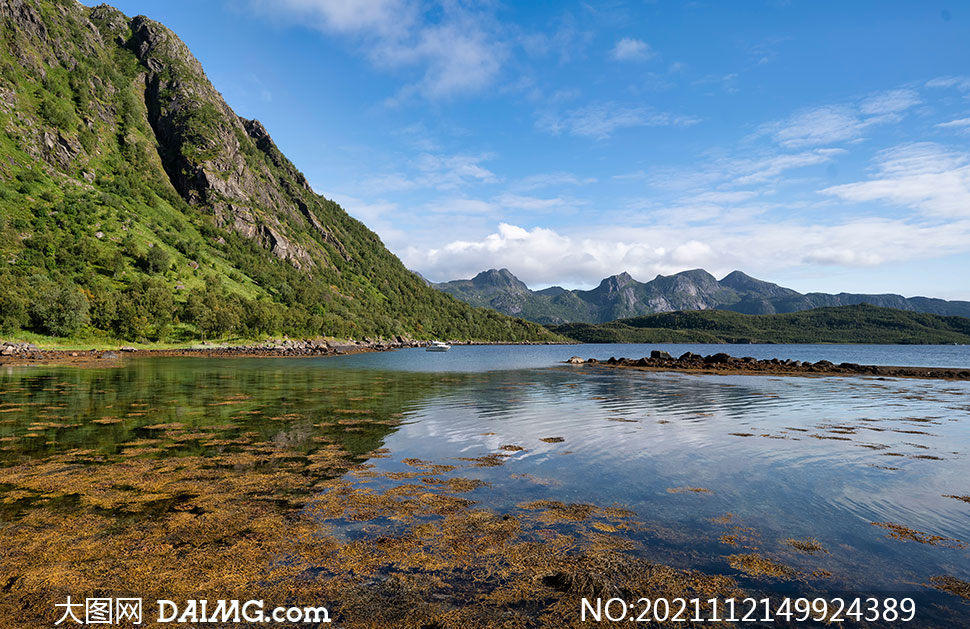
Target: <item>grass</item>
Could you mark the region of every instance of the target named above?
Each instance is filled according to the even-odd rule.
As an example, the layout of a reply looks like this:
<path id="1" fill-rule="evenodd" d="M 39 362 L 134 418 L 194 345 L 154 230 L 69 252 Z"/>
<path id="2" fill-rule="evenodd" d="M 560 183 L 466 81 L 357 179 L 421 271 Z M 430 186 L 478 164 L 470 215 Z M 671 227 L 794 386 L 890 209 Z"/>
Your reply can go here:
<path id="1" fill-rule="evenodd" d="M 99 351 L 118 350 L 121 346 L 149 350 L 168 350 L 189 349 L 219 346 L 246 346 L 260 344 L 270 341 L 279 341 L 279 337 L 264 335 L 256 337 L 233 337 L 210 339 L 204 344 L 199 338 L 187 341 L 157 342 L 147 342 L 127 341 L 94 331 L 88 336 L 65 338 L 39 334 L 25 331 L 12 335 L 4 335 L 2 341 L 14 343 L 32 343 L 42 350 L 71 351 L 80 351 L 95 350 Z M 319 337 L 311 340 L 323 340 L 334 343 L 352 343 L 353 339 L 329 337 Z"/>

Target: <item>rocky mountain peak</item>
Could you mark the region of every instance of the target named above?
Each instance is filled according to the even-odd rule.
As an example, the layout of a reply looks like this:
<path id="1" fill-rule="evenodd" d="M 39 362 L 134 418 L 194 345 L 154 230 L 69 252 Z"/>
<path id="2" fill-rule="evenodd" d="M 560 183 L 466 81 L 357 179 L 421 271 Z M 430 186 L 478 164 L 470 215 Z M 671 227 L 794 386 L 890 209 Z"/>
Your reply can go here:
<path id="1" fill-rule="evenodd" d="M 501 312 L 518 314 L 542 323 L 570 321 L 600 323 L 626 317 L 663 312 L 720 309 L 752 314 L 766 314 L 804 310 L 818 307 L 869 303 L 879 306 L 933 313 L 970 316 L 970 302 L 951 302 L 922 298 L 907 299 L 897 295 L 815 294 L 803 295 L 793 290 L 734 271 L 720 281 L 704 269 L 693 269 L 670 275 L 657 275 L 655 279 L 641 283 L 625 272 L 605 278 L 593 290 L 567 290 L 557 286 L 532 292 L 519 282 L 515 289 L 503 288 L 502 276 L 514 277 L 506 269 L 492 270 L 478 274 L 474 280 L 457 280 L 434 285 L 439 289 L 477 306 L 490 307 Z"/>
<path id="2" fill-rule="evenodd" d="M 693 269 L 680 272 L 670 277 L 688 280 L 698 284 L 706 285 L 717 284 L 717 281 L 715 277 L 703 269 Z"/>
<path id="3" fill-rule="evenodd" d="M 130 20 L 126 15 L 116 8 L 106 4 L 100 4 L 90 9 L 88 17 L 96 26 L 101 28 L 105 41 L 109 41 L 113 40 L 117 45 L 125 45 L 127 41 L 130 24 Z"/>
<path id="4" fill-rule="evenodd" d="M 632 276 L 626 271 L 603 279 L 598 287 L 594 290 L 598 291 L 615 292 L 619 291 L 636 282 Z"/>
<path id="5" fill-rule="evenodd" d="M 720 281 L 725 284 L 732 285 L 740 285 L 749 283 L 759 281 L 739 270 L 735 270 L 728 274 Z"/>
<path id="6" fill-rule="evenodd" d="M 132 33 L 128 46 L 152 71 L 159 71 L 167 66 L 170 72 L 181 74 L 185 78 L 189 78 L 186 73 L 197 79 L 204 79 L 205 75 L 201 64 L 193 55 L 186 44 L 173 32 L 163 25 L 143 15 L 139 15 L 131 19 L 130 26 Z M 174 63 L 183 67 L 169 67 Z"/>
<path id="7" fill-rule="evenodd" d="M 515 276 L 506 268 L 500 269 L 492 269 L 481 272 L 470 281 L 477 287 L 482 288 L 502 288 L 515 291 L 529 291 L 528 287 Z"/>
<path id="8" fill-rule="evenodd" d="M 779 297 L 789 295 L 796 295 L 796 292 L 773 283 L 754 278 L 740 271 L 736 270 L 727 275 L 720 281 L 720 285 L 727 287 L 739 292 L 750 292 L 757 293 L 764 297 Z"/>

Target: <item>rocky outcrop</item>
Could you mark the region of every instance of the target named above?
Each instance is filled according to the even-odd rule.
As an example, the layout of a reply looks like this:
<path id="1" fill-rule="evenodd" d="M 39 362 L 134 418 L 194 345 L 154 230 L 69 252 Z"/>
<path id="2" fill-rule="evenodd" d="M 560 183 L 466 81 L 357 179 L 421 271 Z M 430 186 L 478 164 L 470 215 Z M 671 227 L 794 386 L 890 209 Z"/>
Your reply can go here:
<path id="1" fill-rule="evenodd" d="M 805 362 L 788 359 L 759 360 L 749 356 L 740 358 L 721 353 L 704 356 L 689 351 L 676 359 L 666 352 L 654 350 L 649 358 L 632 359 L 612 357 L 604 362 L 590 357 L 585 361 L 578 357 L 570 358 L 566 363 L 595 365 L 602 364 L 613 367 L 666 371 L 679 371 L 701 373 L 743 374 L 762 375 L 824 375 L 928 378 L 958 380 L 970 380 L 970 370 L 953 368 L 861 365 L 847 362 L 836 364 L 829 361 Z"/>
<path id="2" fill-rule="evenodd" d="M 260 243 L 278 257 L 289 261 L 298 268 L 312 268 L 316 262 L 307 247 L 288 236 L 287 223 L 309 224 L 331 244 L 338 244 L 332 234 L 325 231 L 301 195 L 314 195 L 305 179 L 276 148 L 265 129 L 258 121 L 242 119 L 235 114 L 209 82 L 200 64 L 177 36 L 160 24 L 141 15 L 130 20 L 131 38 L 126 44 L 144 65 L 145 100 L 149 121 L 158 141 L 158 152 L 163 166 L 176 190 L 191 204 L 211 207 L 221 223 Z M 260 155 L 268 157 L 273 169 L 260 159 Z"/>
<path id="3" fill-rule="evenodd" d="M 0 357 L 5 357 L 28 358 L 33 356 L 40 351 L 38 347 L 31 343 L 2 342 L 0 345 Z"/>

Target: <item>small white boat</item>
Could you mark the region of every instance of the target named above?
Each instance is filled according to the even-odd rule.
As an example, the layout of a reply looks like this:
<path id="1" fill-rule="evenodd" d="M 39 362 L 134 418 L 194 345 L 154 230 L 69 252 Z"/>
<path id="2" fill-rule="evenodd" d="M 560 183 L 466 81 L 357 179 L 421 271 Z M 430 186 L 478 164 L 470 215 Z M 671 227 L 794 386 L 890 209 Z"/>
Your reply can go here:
<path id="1" fill-rule="evenodd" d="M 448 344 L 440 341 L 433 341 L 426 347 L 426 351 L 431 352 L 443 352 L 447 351 L 452 347 Z"/>

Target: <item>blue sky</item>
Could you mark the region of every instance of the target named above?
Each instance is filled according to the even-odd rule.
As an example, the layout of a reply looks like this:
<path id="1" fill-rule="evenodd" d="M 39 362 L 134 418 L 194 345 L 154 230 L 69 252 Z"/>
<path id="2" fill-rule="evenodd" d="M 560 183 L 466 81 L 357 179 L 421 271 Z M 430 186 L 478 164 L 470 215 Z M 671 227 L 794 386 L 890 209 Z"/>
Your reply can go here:
<path id="1" fill-rule="evenodd" d="M 704 267 L 719 277 L 735 269 L 803 291 L 893 292 L 970 300 L 970 6 L 964 3 L 916 2 L 480 2 L 400 0 L 250 0 L 205 2 L 124 0 L 115 4 L 128 15 L 145 14 L 168 25 L 190 46 L 230 105 L 242 116 L 260 119 L 318 192 L 336 200 L 375 231 L 409 267 L 436 281 L 468 277 L 483 269 L 505 266 L 531 286 L 589 287 L 623 270 L 641 280 L 690 268 Z"/>

